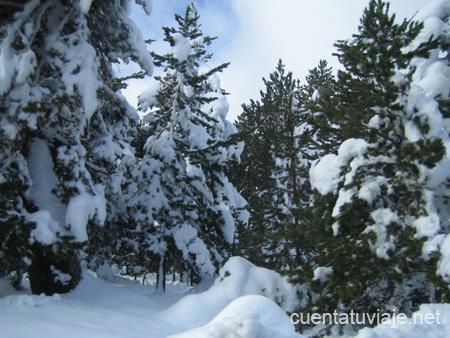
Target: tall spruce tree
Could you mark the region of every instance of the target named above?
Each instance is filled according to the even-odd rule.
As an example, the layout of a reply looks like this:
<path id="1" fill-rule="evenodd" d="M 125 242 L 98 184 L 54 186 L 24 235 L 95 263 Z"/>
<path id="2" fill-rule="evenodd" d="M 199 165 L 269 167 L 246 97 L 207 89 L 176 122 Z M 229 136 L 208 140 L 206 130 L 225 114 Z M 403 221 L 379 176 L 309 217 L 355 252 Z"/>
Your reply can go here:
<path id="1" fill-rule="evenodd" d="M 128 1 L 113 1 L 73 2 L 70 6 L 59 0 L 33 0 L 8 25 L 1 44 L 0 135 L 3 151 L 0 156 L 1 223 L 0 234 L 0 273 L 19 280 L 22 274 L 28 271 L 33 292 L 50 294 L 66 292 L 76 286 L 82 275 L 77 251 L 88 241 L 87 227 L 97 229 L 105 223 L 113 192 L 108 192 L 109 179 L 116 171 L 119 163 L 123 163 L 131 152 L 129 142 L 134 132 L 132 125 L 138 116 L 118 92 L 121 83 L 113 75 L 111 63 L 131 59 L 139 62 L 145 72 L 151 73 L 152 61 L 140 33 L 128 17 Z M 106 16 L 115 17 L 113 21 L 104 20 Z"/>
<path id="2" fill-rule="evenodd" d="M 439 39 L 420 36 L 423 24 L 405 20 L 399 25 L 389 13 L 389 5 L 381 0 L 372 0 L 362 16 L 359 32 L 351 40 L 337 41 L 338 57 L 346 69 L 338 73 L 337 92 L 320 100 L 324 113 L 340 126 L 339 133 L 344 140 L 335 154 L 326 155 L 313 165 L 310 174 L 311 184 L 320 194 L 314 202 L 314 213 L 307 239 L 316 250 L 307 260 L 308 265 L 302 268 L 302 281 L 306 283 L 309 296 L 303 293 L 301 307 L 323 312 L 348 311 L 371 313 L 397 311 L 409 314 L 422 303 L 448 301 L 448 287 L 436 278 L 436 250 L 423 245 L 440 233 L 449 231 L 443 227 L 433 202 L 433 169 L 441 164 L 446 151 L 441 138 L 443 134 L 448 139 L 448 131 L 430 126 L 434 118 L 417 100 L 417 93 L 413 79 L 423 73 L 416 65 L 439 54 Z"/>
<path id="3" fill-rule="evenodd" d="M 222 71 L 228 64 L 211 68 L 207 65 L 212 55 L 206 52 L 214 38 L 203 35 L 198 22 L 199 17 L 195 4 L 187 6 L 185 16 L 175 15 L 178 28 L 164 28 L 165 39 L 172 47 L 171 54 L 154 56 L 157 64 L 164 67 L 165 74 L 154 87 L 140 96 L 140 107 L 144 112 L 151 108 L 144 118 L 150 135 L 146 142 L 143 160 L 135 170 L 139 177 L 137 185 L 129 191 L 138 193 L 128 205 L 133 211 L 132 216 L 137 220 L 136 224 L 142 229 L 146 226 L 147 240 L 138 249 L 151 251 L 159 260 L 157 289 L 162 292 L 164 287 L 164 273 L 170 268 L 185 274 L 190 272 L 199 276 L 214 275 L 218 266 L 230 253 L 236 227 L 239 222 L 245 222 L 245 201 L 227 179 L 228 162 L 234 157 L 239 157 L 242 147 L 232 136 L 237 131 L 226 119 L 228 107 L 217 73 Z"/>

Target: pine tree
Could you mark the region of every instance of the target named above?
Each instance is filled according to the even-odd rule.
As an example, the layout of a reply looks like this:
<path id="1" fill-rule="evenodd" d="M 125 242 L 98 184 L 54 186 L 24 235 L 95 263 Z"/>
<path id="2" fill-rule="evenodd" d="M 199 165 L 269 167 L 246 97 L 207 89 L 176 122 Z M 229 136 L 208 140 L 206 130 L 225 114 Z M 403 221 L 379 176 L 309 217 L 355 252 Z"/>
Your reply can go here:
<path id="1" fill-rule="evenodd" d="M 310 176 L 312 185 L 321 195 L 314 202 L 314 212 L 307 241 L 316 249 L 303 270 L 303 280 L 308 286 L 310 296 L 304 295 L 302 307 L 309 305 L 324 312 L 349 311 L 370 313 L 396 311 L 409 314 L 423 302 L 440 302 L 448 300 L 448 291 L 436 277 L 436 261 L 424 254 L 423 239 L 432 237 L 441 230 L 429 183 L 433 169 L 444 157 L 446 150 L 438 132 L 430 133 L 430 116 L 418 105 L 413 106 L 414 96 L 412 82 L 418 61 L 427 59 L 439 44 L 439 39 L 417 39 L 424 25 L 406 20 L 399 24 L 395 23 L 395 16 L 389 15 L 389 5 L 379 0 L 372 0 L 362 16 L 359 32 L 351 40 L 337 41 L 338 56 L 346 71 L 339 71 L 336 93 L 322 103 L 323 112 L 340 126 L 339 133 L 343 140 L 336 154 L 326 155 L 313 165 Z"/>
<path id="2" fill-rule="evenodd" d="M 207 53 L 206 47 L 215 39 L 202 34 L 198 23 L 199 17 L 194 3 L 187 7 L 184 17 L 176 14 L 177 28 L 164 28 L 165 40 L 172 45 L 172 53 L 165 55 L 153 55 L 157 63 L 165 68 L 165 76 L 157 79 L 159 83 L 140 97 L 140 107 L 144 112 L 151 108 L 145 117 L 145 123 L 148 124 L 150 137 L 146 141 L 143 160 L 136 169 L 136 175 L 140 176 L 137 186 L 130 190 L 139 192 L 129 205 L 141 230 L 145 232 L 148 239 L 140 248 L 152 252 L 159 260 L 157 289 L 162 292 L 164 287 L 164 274 L 170 268 L 185 274 L 189 272 L 199 276 L 214 275 L 219 264 L 229 256 L 236 226 L 240 222 L 245 222 L 243 211 L 246 203 L 227 179 L 228 162 L 234 157 L 239 157 L 242 147 L 232 136 L 235 132 L 233 125 L 226 120 L 228 106 L 217 76 L 228 64 L 210 68 L 207 64 L 212 55 Z"/>
<path id="3" fill-rule="evenodd" d="M 264 81 L 268 92 L 262 99 L 266 109 L 270 112 L 266 131 L 271 143 L 270 155 L 274 160 L 274 166 L 271 171 L 271 175 L 275 182 L 275 186 L 271 194 L 271 209 L 267 216 L 274 222 L 274 227 L 270 231 L 271 242 L 266 253 L 269 265 L 279 270 L 289 270 L 294 266 L 296 253 L 289 250 L 286 240 L 278 233 L 284 233 L 289 224 L 298 225 L 299 221 L 296 216 L 300 205 L 300 197 L 301 193 L 299 189 L 301 178 L 298 172 L 299 166 L 297 152 L 298 143 L 296 136 L 296 127 L 299 122 L 299 104 L 296 93 L 299 89 L 298 81 L 294 81 L 292 72 L 285 74 L 284 66 L 280 60 L 274 73 L 270 74 L 270 81 Z"/>
<path id="4" fill-rule="evenodd" d="M 251 101 L 251 105 L 243 105 L 244 111 L 238 118 L 237 127 L 246 145 L 241 164 L 235 166 L 236 177 L 238 186 L 244 197 L 248 200 L 251 213 L 248 230 L 241 231 L 242 253 L 253 261 L 262 263 L 267 266 L 281 270 L 288 269 L 294 264 L 291 256 L 295 257 L 287 246 L 285 239 L 280 233 L 284 233 L 287 226 L 299 222 L 295 215 L 298 210 L 300 192 L 298 188 L 301 180 L 298 174 L 297 143 L 295 132 L 295 128 L 299 121 L 298 82 L 294 80 L 291 72 L 286 73 L 284 65 L 280 59 L 275 70 L 270 76 L 269 80 L 263 79 L 266 88 L 266 92 L 261 91 L 261 102 Z"/>
<path id="5" fill-rule="evenodd" d="M 298 120 L 294 130 L 295 148 L 297 185 L 296 205 L 291 211 L 294 221 L 290 223 L 281 231 L 277 235 L 280 241 L 285 241 L 290 249 L 293 263 L 290 270 L 286 271 L 292 281 L 297 281 L 303 273 L 303 268 L 308 265 L 309 256 L 318 254 L 315 247 L 308 240 L 312 228 L 310 224 L 313 218 L 315 206 L 314 202 L 318 196 L 311 187 L 309 179 L 309 172 L 313 163 L 326 154 L 335 150 L 338 143 L 337 135 L 339 131 L 338 126 L 333 124 L 325 114 L 321 111 L 323 102 L 326 102 L 326 97 L 333 95 L 336 85 L 335 79 L 331 69 L 325 60 L 320 60 L 319 65 L 310 71 L 306 78 L 306 84 L 300 87 L 297 92 L 298 110 Z"/>
<path id="6" fill-rule="evenodd" d="M 119 90 L 126 88 L 126 80 L 133 78 L 143 78 L 147 75 L 151 75 L 153 70 L 153 61 L 141 33 L 134 22 L 129 17 L 130 0 L 119 3 L 112 1 L 98 1 L 91 4 L 87 17 L 91 42 L 96 49 L 99 65 L 98 77 L 103 84 L 97 93 L 99 104 L 98 112 L 91 118 L 88 131 L 90 139 L 87 148 L 87 163 L 92 179 L 98 184 L 104 187 L 107 214 L 103 226 L 88 223 L 89 245 L 87 249 L 89 267 L 95 271 L 99 268 L 106 267 L 118 262 L 114 261 L 115 246 L 119 241 L 118 236 L 120 230 L 129 219 L 126 207 L 126 198 L 122 190 L 122 185 L 131 180 L 132 170 L 136 164 L 137 150 L 134 146 L 138 137 L 139 116 Z M 113 66 L 122 63 L 136 62 L 142 70 L 120 79 L 114 72 Z M 148 8 L 143 5 L 145 12 L 149 14 Z M 108 13 L 109 20 L 105 20 L 105 13 Z M 127 265 L 132 264 L 134 260 L 130 260 Z M 98 271 L 99 277 L 102 272 Z"/>
<path id="7" fill-rule="evenodd" d="M 0 48 L 2 67 L 0 91 L 1 121 L 0 137 L 4 151 L 0 157 L 1 179 L 1 247 L 0 258 L 2 275 L 9 274 L 18 281 L 24 272 L 28 271 L 33 292 L 50 294 L 66 292 L 76 286 L 82 275 L 77 251 L 88 241 L 87 228 L 99 228 L 104 224 L 111 195 L 106 191 L 110 176 L 116 172 L 119 162 L 124 163 L 130 152 L 129 139 L 133 133 L 129 123 L 137 119 L 137 115 L 118 92 L 120 87 L 112 72 L 111 63 L 131 59 L 138 61 L 147 73 L 151 71 L 152 62 L 138 31 L 127 17 L 127 2 L 118 3 L 113 1 L 74 2 L 70 7 L 61 1 L 43 1 L 35 0 L 26 5 L 8 26 Z M 105 12 L 119 20 L 107 23 Z M 115 24 L 119 25 L 122 36 L 117 37 Z"/>
<path id="8" fill-rule="evenodd" d="M 275 181 L 271 175 L 274 162 L 270 152 L 271 146 L 270 140 L 264 130 L 266 115 L 262 104 L 258 101 L 251 100 L 249 104 L 242 104 L 243 112 L 239 115 L 235 124 L 239 132 L 239 139 L 244 142 L 245 146 L 239 162 L 232 162 L 231 175 L 232 181 L 236 186 L 238 190 L 248 202 L 248 208 L 250 215 L 248 225 L 244 228 L 238 229 L 238 242 L 235 248 L 235 255 L 243 256 L 259 266 L 264 266 L 266 259 L 264 253 L 264 249 L 267 244 L 267 236 L 266 229 L 271 228 L 271 221 L 267 216 L 271 199 L 269 191 L 273 191 L 275 185 Z"/>

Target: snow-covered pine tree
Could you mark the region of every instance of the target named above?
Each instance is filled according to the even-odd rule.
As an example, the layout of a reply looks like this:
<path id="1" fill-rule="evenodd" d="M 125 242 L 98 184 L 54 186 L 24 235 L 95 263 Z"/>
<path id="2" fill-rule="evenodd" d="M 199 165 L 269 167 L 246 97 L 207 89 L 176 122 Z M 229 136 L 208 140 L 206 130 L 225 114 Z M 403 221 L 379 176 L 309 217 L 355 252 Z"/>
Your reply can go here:
<path id="1" fill-rule="evenodd" d="M 208 62 L 212 55 L 206 52 L 214 38 L 203 35 L 198 22 L 199 17 L 195 4 L 191 4 L 187 8 L 184 16 L 174 15 L 179 27 L 173 28 L 164 28 L 166 41 L 172 46 L 172 52 L 166 55 L 154 55 L 156 64 L 164 66 L 165 75 L 150 89 L 140 96 L 140 108 L 144 113 L 150 109 L 144 119 L 149 128 L 150 136 L 145 145 L 145 153 L 142 161 L 136 169 L 136 175 L 143 178 L 137 181 L 136 195 L 129 203 L 138 227 L 146 231 L 146 242 L 139 244 L 139 250 L 147 250 L 159 257 L 157 290 L 163 291 L 164 285 L 163 275 L 169 268 L 177 270 L 184 274 L 190 271 L 197 275 L 214 275 L 219 264 L 229 255 L 237 224 L 245 221 L 245 201 L 238 193 L 227 178 L 228 162 L 234 157 L 238 158 L 243 148 L 232 136 L 236 131 L 233 125 L 225 119 L 229 107 L 217 76 L 228 64 L 210 68 Z"/>
<path id="2" fill-rule="evenodd" d="M 341 132 L 346 139 L 339 147 L 337 154 L 326 155 L 314 164 L 310 172 L 311 185 L 323 196 L 325 202 L 315 201 L 316 217 L 311 225 L 317 229 L 311 239 L 319 254 L 309 259 L 310 272 L 304 274 L 304 281 L 316 295 L 310 299 L 310 306 L 323 312 L 348 311 L 371 313 L 393 311 L 411 313 L 422 303 L 449 301 L 448 286 L 436 278 L 436 262 L 439 245 L 448 231 L 434 203 L 436 184 L 448 183 L 448 171 L 443 164 L 447 163 L 447 151 L 443 141 L 448 142 L 448 130 L 444 130 L 443 117 L 437 98 L 442 102 L 448 101 L 448 89 L 430 93 L 422 80 L 434 71 L 426 67 L 436 63 L 448 69 L 447 44 L 440 44 L 439 34 L 433 37 L 428 30 L 422 33 L 423 24 L 405 20 L 399 25 L 389 13 L 389 5 L 381 0 L 372 0 L 362 16 L 359 32 L 351 40 L 337 41 L 338 57 L 346 70 L 338 73 L 337 92 L 330 97 L 325 112 L 339 123 Z"/>
<path id="3" fill-rule="evenodd" d="M 128 1 L 75 1 L 70 5 L 58 0 L 33 0 L 11 21 L 3 35 L 0 50 L 1 73 L 0 92 L 1 98 L 0 135 L 3 151 L 0 156 L 1 179 L 0 216 L 2 220 L 0 261 L 2 275 L 8 274 L 19 280 L 24 272 L 28 271 L 33 292 L 50 294 L 66 292 L 76 286 L 82 275 L 77 250 L 88 240 L 87 227 L 100 227 L 105 222 L 109 195 L 107 189 L 109 177 L 116 173 L 117 165 L 133 157 L 128 143 L 133 132 L 130 124 L 138 116 L 118 92 L 120 81 L 114 78 L 111 68 L 111 62 L 132 59 L 140 63 L 145 72 L 151 73 L 152 61 L 140 33 L 128 17 Z M 104 20 L 108 16 L 115 17 L 114 21 Z"/>
<path id="4" fill-rule="evenodd" d="M 86 250 L 89 267 L 94 270 L 101 268 L 107 269 L 97 271 L 100 277 L 104 271 L 107 278 L 110 271 L 109 266 L 114 263 L 114 253 L 120 237 L 120 230 L 129 220 L 126 207 L 126 199 L 122 191 L 122 186 L 132 178 L 132 169 L 136 164 L 136 150 L 134 146 L 138 137 L 139 116 L 119 90 L 126 88 L 126 80 L 132 78 L 142 78 L 147 75 L 151 75 L 153 68 L 152 58 L 146 47 L 146 43 L 139 29 L 129 16 L 131 8 L 131 1 L 93 1 L 87 16 L 87 20 L 90 31 L 90 41 L 95 48 L 99 64 L 98 77 L 102 84 L 97 93 L 99 104 L 97 112 L 90 120 L 88 132 L 90 140 L 87 146 L 87 166 L 93 180 L 104 187 L 106 201 L 107 215 L 103 226 L 99 227 L 94 224 L 88 223 L 89 246 Z M 116 75 L 113 68 L 121 63 L 129 63 L 134 62 L 140 66 L 140 71 L 122 78 Z M 148 16 L 151 10 L 151 5 L 149 1 L 135 1 L 141 5 Z M 135 263 L 131 258 L 128 264 Z M 107 12 L 108 20 L 104 20 Z"/>

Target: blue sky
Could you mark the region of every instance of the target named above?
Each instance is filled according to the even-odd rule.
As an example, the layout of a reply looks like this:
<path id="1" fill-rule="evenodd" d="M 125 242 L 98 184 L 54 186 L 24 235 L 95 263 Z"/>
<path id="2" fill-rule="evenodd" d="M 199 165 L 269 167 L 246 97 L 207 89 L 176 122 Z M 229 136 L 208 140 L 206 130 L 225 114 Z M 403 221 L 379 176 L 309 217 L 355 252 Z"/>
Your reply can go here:
<path id="1" fill-rule="evenodd" d="M 209 48 L 214 55 L 210 62 L 212 66 L 231 61 L 230 66 L 220 75 L 222 87 L 229 93 L 228 100 L 230 104 L 229 120 L 233 121 L 241 112 L 241 103 L 248 103 L 250 99 L 259 99 L 259 92 L 263 87 L 262 76 L 267 78 L 281 58 L 286 65 L 286 70 L 294 72 L 294 77 L 303 81 L 309 70 L 315 67 L 321 59 L 326 59 L 335 70 L 339 67 L 336 57 L 331 56 L 335 51 L 333 44 L 336 40 L 350 38 L 357 30 L 360 18 L 369 0 L 201 0 L 196 1 L 204 35 L 219 37 Z M 132 17 L 143 33 L 144 37 L 158 40 L 148 48 L 158 53 L 167 52 L 170 47 L 163 40 L 162 26 L 175 26 L 174 13 L 184 14 L 186 7 L 192 0 L 153 0 L 153 10 L 150 16 L 146 16 L 143 10 L 138 6 L 133 6 Z M 396 13 L 398 19 L 410 18 L 422 7 L 431 0 L 391 0 L 391 12 Z M 133 105 L 136 101 L 136 97 L 151 83 L 151 78 L 131 83 L 124 93 Z"/>

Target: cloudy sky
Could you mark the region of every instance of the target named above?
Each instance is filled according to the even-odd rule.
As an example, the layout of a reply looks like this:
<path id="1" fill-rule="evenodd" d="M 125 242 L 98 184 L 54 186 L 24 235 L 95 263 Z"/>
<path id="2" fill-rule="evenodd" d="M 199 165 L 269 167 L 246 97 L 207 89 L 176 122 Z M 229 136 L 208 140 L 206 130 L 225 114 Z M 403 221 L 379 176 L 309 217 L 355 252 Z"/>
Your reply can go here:
<path id="1" fill-rule="evenodd" d="M 357 30 L 360 18 L 369 0 L 196 0 L 204 35 L 219 37 L 209 48 L 214 55 L 210 63 L 214 66 L 230 61 L 230 66 L 220 75 L 222 88 L 229 92 L 228 101 L 230 105 L 228 119 L 233 122 L 241 112 L 241 104 L 248 103 L 250 99 L 258 100 L 260 91 L 263 87 L 262 78 L 274 71 L 278 60 L 282 59 L 286 66 L 286 70 L 293 72 L 294 77 L 303 81 L 309 70 L 315 67 L 321 59 L 326 59 L 335 70 L 339 67 L 337 58 L 331 55 L 336 51 L 333 46 L 336 40 L 350 38 Z M 144 37 L 158 40 L 148 48 L 158 53 L 164 53 L 170 50 L 168 43 L 163 41 L 163 26 L 176 27 L 174 13 L 184 14 L 186 7 L 193 0 L 153 0 L 153 11 L 148 18 L 140 7 L 133 7 L 132 17 L 143 33 Z M 391 12 L 396 13 L 397 19 L 410 18 L 422 7 L 432 0 L 391 0 Z M 124 93 L 132 104 L 136 104 L 136 98 L 153 80 L 148 78 L 140 81 L 133 82 Z"/>

